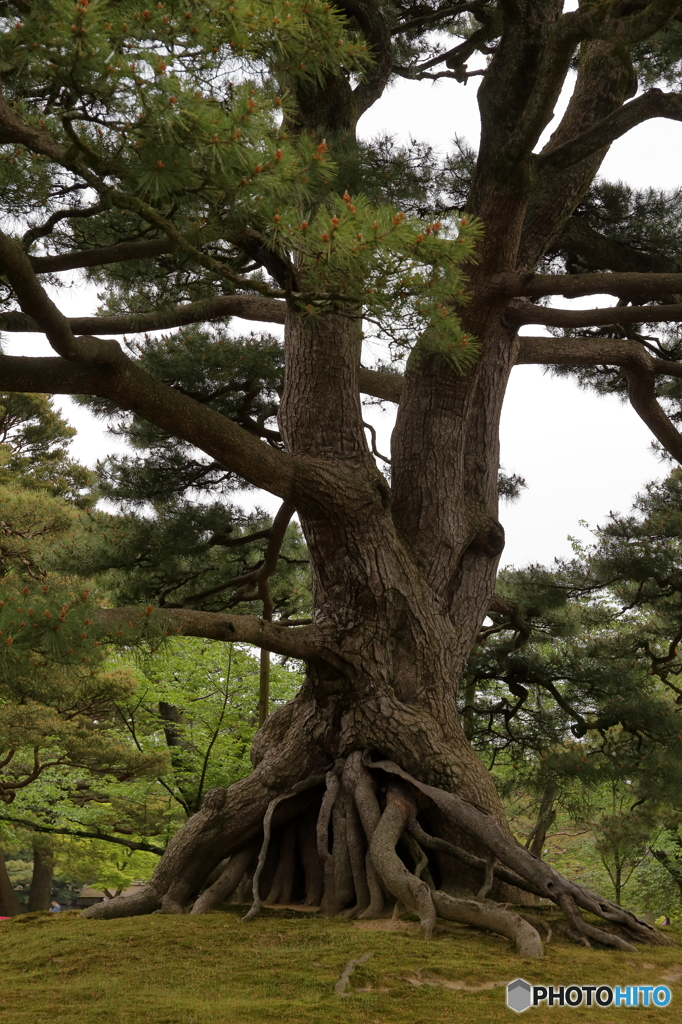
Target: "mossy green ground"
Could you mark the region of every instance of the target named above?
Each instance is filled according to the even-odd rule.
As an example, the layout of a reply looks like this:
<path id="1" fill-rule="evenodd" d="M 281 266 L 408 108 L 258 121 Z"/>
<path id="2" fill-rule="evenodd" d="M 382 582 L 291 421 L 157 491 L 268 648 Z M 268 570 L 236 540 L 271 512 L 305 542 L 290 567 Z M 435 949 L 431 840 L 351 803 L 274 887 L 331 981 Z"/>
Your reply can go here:
<path id="1" fill-rule="evenodd" d="M 563 941 L 551 942 L 541 960 L 518 959 L 506 939 L 451 925 L 428 944 L 412 931 L 367 930 L 341 920 L 326 921 L 294 912 L 268 912 L 248 925 L 241 922 L 237 907 L 204 916 L 153 916 L 104 922 L 84 920 L 75 912 L 27 915 L 0 924 L 0 1019 L 3 1024 L 316 1024 L 428 1024 L 439 1021 L 473 1024 L 521 1019 L 532 1024 L 580 1021 L 594 1017 L 602 1024 L 623 1024 L 628 1020 L 677 1024 L 682 1020 L 682 935 L 675 946 L 661 949 L 642 948 L 635 954 L 583 949 Z M 520 1019 L 506 1008 L 504 986 L 468 991 L 447 986 L 461 980 L 473 988 L 488 982 L 506 982 L 520 975 L 535 984 L 668 984 L 674 996 L 665 1009 L 534 1009 Z M 334 995 L 334 987 L 347 961 L 371 951 L 372 957 L 352 975 L 349 997 Z"/>

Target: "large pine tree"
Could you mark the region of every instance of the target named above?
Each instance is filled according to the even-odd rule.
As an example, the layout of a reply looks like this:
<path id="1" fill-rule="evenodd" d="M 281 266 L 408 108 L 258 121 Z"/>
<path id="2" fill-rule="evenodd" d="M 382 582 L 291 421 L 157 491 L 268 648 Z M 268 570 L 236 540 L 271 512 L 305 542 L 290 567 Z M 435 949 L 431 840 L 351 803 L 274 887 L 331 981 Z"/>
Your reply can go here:
<path id="1" fill-rule="evenodd" d="M 545 896 L 561 905 L 575 934 L 627 949 L 631 940 L 664 941 L 651 927 L 553 871 L 512 839 L 491 777 L 466 739 L 457 710 L 458 687 L 486 613 L 514 614 L 493 592 L 505 535 L 498 518 L 499 418 L 509 373 L 518 362 L 577 367 L 588 385 L 625 387 L 632 406 L 674 458 L 682 455 L 674 414 L 680 366 L 674 335 L 653 340 L 638 325 L 676 323 L 682 312 L 675 211 L 655 232 L 649 222 L 667 203 L 656 194 L 640 197 L 636 216 L 627 216 L 628 199 L 592 185 L 610 143 L 647 118 L 680 116 L 680 0 L 585 0 L 565 14 L 562 0 L 479 0 L 450 4 L 355 0 L 332 7 L 314 0 L 158 3 L 21 0 L 2 4 L 0 134 L 5 230 L 0 236 L 6 331 L 43 331 L 57 355 L 49 358 L 1 357 L 0 387 L 93 396 L 157 455 L 157 484 L 166 503 L 191 488 L 191 465 L 199 483 L 222 477 L 226 490 L 240 481 L 277 495 L 283 502 L 259 561 L 244 568 L 241 599 L 261 601 L 263 618 L 202 604 L 219 582 L 171 600 L 160 588 L 141 620 L 162 631 L 246 641 L 307 663 L 306 683 L 296 700 L 271 714 L 253 745 L 254 774 L 225 790 L 214 790 L 170 845 L 150 884 L 133 897 L 97 907 L 95 916 L 184 911 L 211 880 L 193 910 L 203 911 L 237 884 L 262 844 L 254 893 L 262 870 L 289 892 L 302 864 L 308 900 L 322 897 L 328 914 L 354 903 L 365 916 L 379 911 L 387 892 L 417 911 L 429 935 L 439 914 L 512 934 L 527 955 L 542 951 L 536 929 L 483 897 Z M 436 173 L 426 155 L 358 144 L 357 120 L 380 97 L 395 74 L 410 79 L 477 76 L 482 129 L 478 154 L 463 149 Z M 312 570 L 314 614 L 307 625 L 279 621 L 267 584 L 294 509 L 307 540 Z M 230 315 L 284 325 L 284 350 L 264 343 L 241 378 L 219 326 Z M 97 316 L 68 319 L 45 289 L 60 272 L 82 268 L 103 286 L 105 306 Z M 377 467 L 363 427 L 361 392 L 398 404 L 389 483 Z M 360 367 L 363 318 L 407 359 L 404 376 Z M 548 309 L 542 299 L 606 294 L 618 300 L 611 309 Z M 575 73 L 570 103 L 548 144 L 534 152 L 565 82 Z M 109 336 L 190 326 L 186 335 L 125 348 Z M 141 613 L 124 607 L 103 615 L 114 632 Z M 454 877 L 469 880 L 478 902 L 448 895 Z M 518 337 L 528 323 L 558 328 L 557 337 Z M 237 539 L 212 525 L 202 536 L 206 547 Z M 128 464 L 116 487 L 135 491 L 135 465 Z M 586 923 L 581 909 L 610 922 L 607 929 Z M 430 849 L 430 870 L 420 879 L 423 847 Z M 218 881 L 214 869 L 232 855 Z"/>

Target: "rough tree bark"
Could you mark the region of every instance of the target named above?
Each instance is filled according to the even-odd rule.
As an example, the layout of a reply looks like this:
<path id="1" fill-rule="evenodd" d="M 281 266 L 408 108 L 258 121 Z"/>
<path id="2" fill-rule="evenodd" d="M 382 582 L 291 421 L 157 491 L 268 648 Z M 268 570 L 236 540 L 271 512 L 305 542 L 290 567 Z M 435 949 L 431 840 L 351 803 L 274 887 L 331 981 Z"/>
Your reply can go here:
<path id="1" fill-rule="evenodd" d="M 668 23 L 682 5 L 665 0 L 642 4 L 589 4 L 565 15 L 563 0 L 500 0 L 498 11 L 501 28 L 479 90 L 481 144 L 467 209 L 486 229 L 469 280 L 464 326 L 482 345 L 478 363 L 464 375 L 417 339 L 402 382 L 361 372 L 359 321 L 336 311 L 304 317 L 294 301 L 239 297 L 240 314 L 280 322 L 285 311 L 285 380 L 278 420 L 286 451 L 269 447 L 223 416 L 142 372 L 111 340 L 73 337 L 86 321 L 69 321 L 49 302 L 36 276 L 42 270 L 5 236 L 0 237 L 0 264 L 24 311 L 4 329 L 44 329 L 60 360 L 1 359 L 6 388 L 51 387 L 104 397 L 188 441 L 252 484 L 265 488 L 296 510 L 311 554 L 314 623 L 293 630 L 246 616 L 211 615 L 187 609 L 165 612 L 169 627 L 188 634 L 241 640 L 306 661 L 306 682 L 296 699 L 267 717 L 253 744 L 254 773 L 231 787 L 208 792 L 202 807 L 172 840 L 148 886 L 87 910 L 86 917 L 207 911 L 254 872 L 252 917 L 269 894 L 363 917 L 381 913 L 387 899 L 398 900 L 419 915 L 425 935 L 431 934 L 438 914 L 510 936 L 523 955 L 538 955 L 543 948 L 535 927 L 494 902 L 549 898 L 564 910 L 576 939 L 631 950 L 631 941 L 665 942 L 653 928 L 554 871 L 513 839 L 492 779 L 465 736 L 457 709 L 458 687 L 492 596 L 505 534 L 498 518 L 499 423 L 508 377 L 516 361 L 601 361 L 572 337 L 553 356 L 552 343 L 522 349 L 518 326 L 548 312 L 527 301 L 545 294 L 570 294 L 571 282 L 533 274 L 540 258 L 566 235 L 566 225 L 614 138 L 646 116 L 680 116 L 675 99 L 627 107 L 635 85 L 627 47 Z M 376 62 L 354 90 L 343 74 L 298 87 L 290 128 L 333 140 L 335 133 L 353 134 L 359 116 L 380 96 L 394 65 L 390 26 L 374 0 L 340 5 L 368 37 Z M 390 488 L 367 447 L 360 403 L 361 387 L 399 403 L 393 439 Z M 660 370 L 614 342 L 633 377 L 633 405 L 671 449 L 682 439 L 645 387 Z M 20 143 L 70 167 L 71 150 L 61 152 L 0 104 L 0 139 Z M 578 50 L 577 82 L 566 114 L 542 153 L 535 150 Z M 650 274 L 595 275 L 584 295 L 629 288 L 646 303 Z M 225 301 L 214 308 L 203 302 L 144 319 L 145 326 L 204 321 L 225 313 Z M 470 895 L 446 891 L 454 873 L 469 881 Z M 668 274 L 664 294 L 682 293 L 679 275 Z M 584 922 L 582 910 L 607 922 L 604 928 Z M 101 328 L 115 333 L 122 318 L 106 318 Z M 584 322 L 602 322 L 591 310 Z"/>
<path id="2" fill-rule="evenodd" d="M 207 877 L 227 855 L 238 857 L 238 873 L 225 866 L 223 891 L 235 889 L 270 809 L 262 866 L 275 845 L 280 866 L 264 890 L 255 876 L 253 914 L 269 894 L 293 893 L 295 864 L 292 822 L 319 806 L 317 851 L 323 866 L 325 913 L 363 913 L 392 896 L 420 915 L 426 937 L 432 933 L 437 914 L 497 931 L 513 939 L 522 955 L 539 955 L 543 946 L 533 926 L 485 899 L 486 878 L 492 895 L 524 903 L 530 894 L 554 899 L 567 911 L 574 934 L 620 948 L 633 948 L 626 939 L 663 942 L 656 931 L 623 910 L 563 880 L 512 838 L 492 779 L 465 737 L 456 706 L 457 686 L 491 597 L 504 534 L 497 518 L 498 424 L 505 383 L 515 355 L 514 331 L 496 327 L 475 370 L 465 378 L 423 359 L 406 376 L 393 447 L 393 494 L 366 447 L 359 396 L 360 334 L 357 322 L 337 316 L 312 319 L 289 313 L 286 326 L 286 381 L 280 412 L 280 429 L 297 466 L 291 493 L 310 549 L 319 654 L 308 659 L 306 683 L 295 701 L 269 716 L 253 744 L 254 774 L 227 790 L 208 793 L 203 807 L 173 840 L 149 885 L 139 893 L 88 909 L 87 917 L 109 917 L 134 913 L 200 911 L 213 905 L 210 891 L 196 899 Z M 412 819 L 438 812 L 449 853 L 470 868 L 480 900 L 460 899 L 419 879 L 404 836 Z M 580 907 L 620 926 L 621 934 L 584 924 Z M 349 828 L 348 802 L 356 808 L 364 834 L 358 851 L 357 829 Z M 465 849 L 472 847 L 484 853 L 473 867 Z M 389 774 L 396 769 L 404 780 L 397 789 Z M 462 489 L 468 498 L 460 503 L 451 499 Z M 434 857 L 433 874 L 442 878 Z M 328 779 L 323 795 L 321 771 Z"/>

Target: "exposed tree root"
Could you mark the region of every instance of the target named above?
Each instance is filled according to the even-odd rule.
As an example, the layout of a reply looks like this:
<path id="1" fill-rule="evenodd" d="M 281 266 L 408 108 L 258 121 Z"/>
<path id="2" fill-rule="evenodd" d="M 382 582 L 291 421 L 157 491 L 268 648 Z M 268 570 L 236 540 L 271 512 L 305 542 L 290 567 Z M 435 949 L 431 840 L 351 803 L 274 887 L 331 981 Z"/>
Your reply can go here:
<path id="1" fill-rule="evenodd" d="M 328 909 L 329 916 L 333 916 L 330 907 L 334 907 L 334 914 L 342 912 L 344 908 L 353 902 L 355 893 L 348 845 L 347 794 L 342 786 L 332 812 L 332 820 L 333 840 L 332 853 L 334 884 L 334 891 L 333 900 Z"/>
<path id="2" fill-rule="evenodd" d="M 465 831 L 516 874 L 532 884 L 535 891 L 557 903 L 567 915 L 572 914 L 571 927 L 586 935 L 591 934 L 597 941 L 620 948 L 633 948 L 617 936 L 600 929 L 594 929 L 583 921 L 578 908 L 588 911 L 608 922 L 620 926 L 639 941 L 651 944 L 667 945 L 670 941 L 654 928 L 631 913 L 565 878 L 510 838 L 490 816 L 455 795 L 420 782 L 408 774 L 394 762 L 386 761 L 371 762 L 365 757 L 365 764 L 407 781 L 420 792 L 429 797 L 454 825 Z"/>
<path id="3" fill-rule="evenodd" d="M 289 791 L 271 800 L 266 811 L 263 824 L 264 836 L 253 880 L 253 905 L 243 919 L 247 921 L 253 919 L 259 912 L 262 904 L 259 888 L 260 877 L 266 862 L 270 839 L 273 814 L 278 804 L 296 795 L 301 792 L 319 785 L 322 781 L 322 777 L 316 775 L 308 778 L 298 783 Z"/>
<path id="4" fill-rule="evenodd" d="M 500 934 L 513 941 L 520 956 L 542 956 L 541 928 L 549 940 L 552 931 L 542 920 L 522 915 L 487 898 L 497 881 L 555 902 L 567 919 L 567 932 L 576 942 L 588 946 L 593 942 L 631 952 L 633 941 L 664 945 L 670 941 L 635 915 L 567 879 L 515 841 L 494 818 L 452 792 L 422 783 L 391 760 L 372 760 L 368 752 L 355 751 L 322 774 L 319 760 L 313 771 L 266 801 L 255 783 L 241 783 L 247 792 L 255 786 L 260 805 L 241 809 L 254 822 L 242 830 L 243 838 L 203 865 L 203 884 L 195 871 L 193 882 L 186 877 L 162 888 L 157 876 L 135 896 L 94 908 L 85 916 L 114 917 L 154 912 L 183 914 L 193 902 L 192 914 L 207 913 L 243 887 L 255 860 L 251 886 L 253 903 L 244 920 L 255 918 L 263 903 L 321 906 L 323 914 L 367 919 L 382 916 L 387 894 L 395 900 L 395 914 L 405 908 L 417 914 L 425 938 L 433 936 L 438 916 Z M 428 850 L 444 854 L 477 873 L 471 898 L 457 898 L 439 888 L 441 862 L 428 857 Z M 424 830 L 417 817 L 423 810 L 433 818 L 434 807 L 443 821 L 470 838 L 486 856 L 478 856 Z M 584 920 L 581 910 L 593 914 L 611 927 L 603 928 Z M 257 809 L 261 807 L 262 837 L 256 833 Z M 323 795 L 309 792 L 325 784 Z"/>
<path id="5" fill-rule="evenodd" d="M 161 909 L 162 897 L 151 885 L 147 885 L 124 900 L 119 897 L 94 906 L 84 911 L 82 917 L 105 916 L 103 915 L 95 915 L 92 911 L 99 907 L 106 907 L 106 918 L 115 918 L 133 916 L 140 916 L 152 913 Z"/>
<path id="6" fill-rule="evenodd" d="M 485 876 L 483 884 L 475 897 L 478 902 L 483 902 L 491 889 L 493 885 L 494 879 L 495 857 L 491 854 L 486 861 L 485 872 Z"/>
<path id="7" fill-rule="evenodd" d="M 393 895 L 418 914 L 425 937 L 429 938 L 434 934 L 436 923 L 436 912 L 429 887 L 407 868 L 396 852 L 396 846 L 406 828 L 407 824 L 417 811 L 414 803 L 405 787 L 391 783 L 388 789 L 386 807 L 372 837 L 370 848 L 372 859 L 382 881 Z"/>
<path id="8" fill-rule="evenodd" d="M 355 804 L 367 843 L 370 844 L 376 828 L 381 818 L 381 811 L 373 780 L 370 773 L 363 764 L 361 751 L 354 751 L 347 759 L 343 770 L 344 783 L 353 795 Z M 365 864 L 367 884 L 369 895 L 369 905 L 357 914 L 360 919 L 371 919 L 381 916 L 385 904 L 383 887 L 369 849 L 365 855 Z"/>
<path id="9" fill-rule="evenodd" d="M 436 890 L 431 895 L 437 912 L 440 917 L 492 931 L 510 938 L 515 943 L 518 954 L 523 957 L 534 957 L 543 955 L 542 941 L 535 927 L 522 917 L 498 905 L 472 900 L 456 899 L 441 891 Z"/>
<path id="10" fill-rule="evenodd" d="M 346 805 L 346 838 L 352 878 L 352 884 L 355 895 L 355 904 L 348 914 L 349 918 L 358 916 L 367 910 L 371 902 L 370 890 L 368 884 L 364 835 L 356 805 L 351 795 L 347 794 Z"/>
<path id="11" fill-rule="evenodd" d="M 255 858 L 258 850 L 258 844 L 255 842 L 250 844 L 229 858 L 218 878 L 202 892 L 193 905 L 190 913 L 197 914 L 207 913 L 226 902 L 236 889 L 248 869 Z"/>
<path id="12" fill-rule="evenodd" d="M 572 932 L 595 940 L 603 944 L 626 951 L 635 952 L 637 948 L 617 935 L 591 925 L 584 921 L 578 909 L 575 899 L 569 893 L 565 893 L 558 898 L 558 902 L 567 917 Z"/>
<path id="13" fill-rule="evenodd" d="M 326 775 L 326 789 L 321 804 L 316 828 L 317 846 L 317 852 L 323 866 L 323 896 L 321 904 L 325 915 L 332 916 L 335 911 L 336 890 L 335 883 L 333 853 L 329 849 L 329 829 L 333 809 L 340 787 L 340 780 L 336 771 L 332 770 Z"/>
<path id="14" fill-rule="evenodd" d="M 351 960 L 347 962 L 341 975 L 335 986 L 334 991 L 336 995 L 344 996 L 350 994 L 347 991 L 351 976 L 354 972 L 356 968 L 366 962 L 372 956 L 372 952 L 368 952 L 356 960 Z"/>
<path id="15" fill-rule="evenodd" d="M 413 819 L 408 826 L 410 833 L 418 839 L 422 846 L 445 853 L 467 866 L 485 872 L 487 861 L 441 838 L 432 836 L 426 833 L 417 821 Z M 528 893 L 539 896 L 546 895 L 524 879 L 498 865 L 495 869 L 495 875 L 499 880 Z"/>
<path id="16" fill-rule="evenodd" d="M 414 864 L 413 872 L 418 879 L 422 879 L 428 885 L 429 889 L 435 889 L 435 884 L 428 868 L 428 856 L 422 848 L 419 843 L 410 833 L 407 828 L 401 837 Z"/>
<path id="17" fill-rule="evenodd" d="M 553 930 L 548 922 L 539 916 L 530 914 L 525 911 L 519 912 L 519 916 L 538 931 L 540 929 L 544 931 L 544 941 L 547 943 L 551 942 L 553 935 Z"/>
<path id="18" fill-rule="evenodd" d="M 375 867 L 369 849 L 365 857 L 366 867 L 366 871 L 370 900 L 368 907 L 357 916 L 361 919 L 369 920 L 381 916 L 383 912 L 385 904 L 384 891 L 377 871 Z"/>

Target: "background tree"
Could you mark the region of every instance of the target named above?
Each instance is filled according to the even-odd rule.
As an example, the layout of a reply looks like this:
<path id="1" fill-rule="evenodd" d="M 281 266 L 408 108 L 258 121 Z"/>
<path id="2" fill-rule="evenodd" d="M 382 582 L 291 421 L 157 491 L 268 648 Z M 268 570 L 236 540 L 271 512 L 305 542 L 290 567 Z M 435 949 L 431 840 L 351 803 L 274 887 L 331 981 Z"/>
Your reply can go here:
<path id="1" fill-rule="evenodd" d="M 76 547 L 80 521 L 69 497 L 76 485 L 90 483 L 90 474 L 68 461 L 64 444 L 73 433 L 43 396 L 18 396 L 4 403 L 5 442 L 2 449 L 11 484 L 0 484 L 2 511 L 2 546 L 0 550 L 0 750 L 0 795 L 7 805 L 46 771 L 62 766 L 129 777 L 155 769 L 159 754 L 142 755 L 120 740 L 106 724 L 107 712 L 130 692 L 135 683 L 125 671 L 107 668 L 99 641 L 89 633 L 96 604 L 74 577 L 59 576 L 53 571 L 56 550 Z"/>
<path id="2" fill-rule="evenodd" d="M 0 398 L 2 430 L 0 500 L 2 504 L 2 545 L 0 551 L 0 626 L 3 643 L 0 655 L 0 797 L 13 810 L 2 818 L 19 824 L 23 843 L 29 842 L 33 870 L 26 882 L 29 910 L 48 909 L 52 893 L 54 838 L 49 827 L 27 831 L 21 826 L 30 825 L 37 803 L 55 811 L 55 800 L 87 778 L 133 778 L 163 767 L 158 750 L 141 753 L 108 726 L 117 701 L 126 699 L 135 685 L 131 673 L 106 667 L 104 651 L 89 631 L 96 603 L 74 577 L 57 576 L 54 566 L 60 548 L 72 550 L 80 532 L 78 507 L 86 501 L 94 475 L 68 458 L 68 445 L 75 431 L 68 426 L 45 395 L 3 394 Z M 20 909 L 5 876 L 3 902 L 11 915 Z"/>
<path id="3" fill-rule="evenodd" d="M 227 790 L 217 789 L 170 845 L 149 885 L 132 899 L 113 901 L 94 916 L 186 909 L 228 854 L 234 856 L 193 909 L 206 909 L 254 859 L 254 841 L 265 835 L 254 888 L 254 914 L 274 816 L 279 832 L 269 852 L 281 888 L 290 889 L 300 860 L 310 900 L 323 891 L 328 914 L 354 903 L 357 912 L 376 914 L 386 891 L 417 910 L 428 935 L 438 913 L 513 934 L 526 955 L 542 950 L 537 932 L 521 919 L 482 901 L 495 882 L 495 894 L 518 899 L 519 891 L 554 898 L 576 934 L 631 949 L 629 940 L 663 941 L 651 928 L 608 901 L 574 885 L 514 842 L 492 779 L 467 740 L 458 715 L 456 693 L 487 612 L 496 610 L 495 575 L 505 536 L 498 519 L 499 416 L 511 367 L 524 362 L 583 368 L 616 367 L 625 376 L 630 402 L 675 459 L 682 446 L 674 418 L 679 367 L 675 348 L 664 338 L 645 338 L 637 325 L 676 322 L 681 313 L 679 269 L 647 251 L 653 237 L 619 238 L 612 218 L 600 233 L 599 204 L 580 210 L 610 143 L 646 118 L 682 116 L 677 80 L 680 4 L 674 1 L 583 3 L 565 14 L 561 0 L 498 1 L 419 7 L 399 3 L 327 5 L 168 4 L 140 13 L 132 3 L 6 4 L 1 38 L 4 100 L 0 101 L 3 195 L 13 223 L 0 238 L 0 265 L 6 282 L 5 330 L 43 330 L 57 356 L 40 360 L 5 356 L 0 363 L 4 388 L 91 395 L 181 441 L 215 463 L 215 470 L 264 489 L 284 502 L 278 523 L 297 510 L 311 560 L 313 622 L 294 627 L 263 617 L 203 609 L 205 592 L 173 608 L 113 609 L 101 616 L 114 636 L 130 621 L 148 629 L 245 642 L 306 662 L 306 682 L 295 700 L 269 716 L 252 749 L 256 771 Z M 476 155 L 463 148 L 434 176 L 416 159 L 354 142 L 358 120 L 396 75 L 480 77 L 481 145 Z M 234 403 L 205 387 L 195 390 L 195 371 L 178 376 L 173 342 L 167 354 L 154 342 L 126 351 L 107 336 L 211 323 L 232 315 L 284 325 L 284 375 L 273 392 Z M 108 290 L 99 316 L 66 319 L 41 284 L 41 275 L 86 267 Z M 361 391 L 399 404 L 391 446 L 390 486 L 366 442 L 359 395 Z M 409 350 L 404 375 L 361 369 L 361 317 L 399 358 Z M 617 306 L 582 310 L 548 308 L 541 300 L 554 296 L 614 295 Z M 575 71 L 571 102 L 548 143 L 534 153 L 565 81 Z M 420 844 L 439 853 L 430 857 L 435 890 L 394 852 L 402 835 L 415 869 L 423 861 Z M 476 904 L 445 892 L 452 877 L 470 869 Z M 528 323 L 562 329 L 559 337 L 518 337 Z M 580 907 L 618 926 L 627 938 L 583 921 Z M 375 176 L 366 196 L 367 169 L 384 163 L 385 177 Z M 220 363 L 220 332 L 207 333 Z M 446 216 L 447 206 L 466 207 L 466 216 Z"/>
<path id="4" fill-rule="evenodd" d="M 0 818 L 14 832 L 12 847 L 22 847 L 10 855 L 9 872 L 13 883 L 21 883 L 28 894 L 27 909 L 48 909 L 52 891 L 67 900 L 74 898 L 73 886 L 88 883 L 115 893 L 132 882 L 148 877 L 172 836 L 201 805 L 203 793 L 215 785 L 228 785 L 250 773 L 249 748 L 258 723 L 260 667 L 252 652 L 214 641 L 174 638 L 152 652 L 149 645 L 116 652 L 109 667 L 124 668 L 135 686 L 100 713 L 122 743 L 146 757 L 155 756 L 158 778 L 138 777 L 123 779 L 115 774 L 89 773 L 77 766 L 61 764 L 47 768 L 30 786 L 17 792 L 13 801 Z M 302 682 L 299 672 L 275 664 L 272 673 L 272 697 L 276 705 L 293 697 Z M 157 755 L 166 744 L 170 757 L 163 763 Z"/>
<path id="5" fill-rule="evenodd" d="M 526 828 L 529 848 L 565 868 L 566 858 L 557 858 L 550 834 L 568 827 L 590 833 L 579 845 L 589 861 L 599 856 L 618 899 L 629 875 L 634 899 L 643 871 L 646 876 L 643 892 L 660 902 L 661 874 L 650 862 L 654 857 L 676 878 L 680 802 L 680 622 L 680 471 L 676 470 L 638 496 L 629 515 L 611 515 L 588 546 L 574 542 L 575 557 L 549 569 L 539 566 L 500 575 L 495 605 L 470 661 L 463 697 L 463 714 L 472 742 L 491 766 L 503 794 L 527 806 L 530 793 L 537 818 Z"/>
<path id="6" fill-rule="evenodd" d="M 0 481 L 4 485 L 17 485 L 63 498 L 78 507 L 87 505 L 94 480 L 93 473 L 70 458 L 68 448 L 76 432 L 54 407 L 52 400 L 45 394 L 0 393 Z"/>
<path id="7" fill-rule="evenodd" d="M 134 669 L 138 684 L 132 699 L 117 705 L 116 713 L 141 751 L 150 751 L 162 734 L 170 751 L 171 771 L 164 774 L 163 785 L 188 818 L 200 809 L 205 793 L 217 786 L 227 787 L 252 771 L 249 755 L 252 740 L 258 725 L 258 705 L 260 666 L 251 652 L 234 645 L 191 638 L 179 638 L 168 642 L 161 650 L 137 659 Z M 300 673 L 274 665 L 271 682 L 271 696 L 277 707 L 294 697 L 302 682 Z"/>

